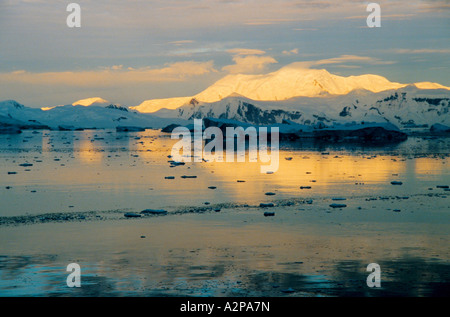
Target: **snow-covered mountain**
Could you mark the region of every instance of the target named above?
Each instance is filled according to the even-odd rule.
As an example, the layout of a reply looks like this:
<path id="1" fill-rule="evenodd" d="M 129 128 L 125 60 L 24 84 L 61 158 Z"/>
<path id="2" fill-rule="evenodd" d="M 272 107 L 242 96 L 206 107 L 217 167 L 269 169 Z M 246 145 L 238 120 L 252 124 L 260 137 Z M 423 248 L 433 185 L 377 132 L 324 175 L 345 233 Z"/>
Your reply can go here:
<path id="1" fill-rule="evenodd" d="M 184 124 L 186 120 L 178 119 L 167 119 L 155 116 L 151 114 L 144 114 L 131 111 L 124 107 L 113 105 L 104 106 L 92 105 L 88 106 L 74 105 L 57 106 L 48 110 L 27 107 L 12 100 L 9 100 L 0 102 L 0 124 L 13 126 L 26 127 L 48 127 L 52 129 L 62 128 L 67 129 L 71 128 L 75 129 L 79 128 L 84 129 L 95 128 L 99 129 L 104 128 L 115 128 L 119 126 L 133 126 L 147 128 L 161 128 L 171 123 L 177 123 Z"/>
<path id="2" fill-rule="evenodd" d="M 331 74 L 325 70 L 305 69 L 293 64 L 271 73 L 262 75 L 230 75 L 220 80 L 196 96 L 153 100 L 147 101 L 136 107 L 126 107 L 113 104 L 102 98 L 98 97 L 83 99 L 67 105 L 39 109 L 26 107 L 14 101 L 0 102 L 0 125 L 31 127 L 47 126 L 54 129 L 61 128 L 114 128 L 121 126 L 152 128 L 162 128 L 172 123 L 183 124 L 195 118 L 213 118 L 233 120 L 244 123 L 262 125 L 279 124 L 286 121 L 317 128 L 331 127 L 348 123 L 361 124 L 366 123 L 392 124 L 403 130 L 414 128 L 429 128 L 435 124 L 450 126 L 450 88 L 434 83 L 424 82 L 413 84 L 394 83 L 381 76 L 367 75 L 343 77 Z"/>
<path id="3" fill-rule="evenodd" d="M 366 90 L 356 90 L 344 95 L 330 95 L 319 97 L 299 97 L 281 101 L 256 101 L 236 94 L 212 103 L 201 103 L 194 100 L 190 103 L 173 110 L 162 109 L 154 113 L 155 115 L 168 118 L 182 118 L 188 120 L 196 118 L 212 118 L 229 119 L 254 124 L 271 124 L 280 123 L 286 120 L 301 124 L 319 127 L 328 127 L 333 125 L 353 122 L 358 123 L 366 122 L 391 123 L 402 129 L 423 127 L 428 128 L 437 123 L 450 126 L 450 92 L 445 89 L 419 89 L 414 85 L 410 85 L 403 88 L 384 91 L 374 93 Z"/>
<path id="4" fill-rule="evenodd" d="M 163 99 L 156 99 L 144 101 L 140 105 L 131 108 L 146 113 L 155 112 L 163 108 L 170 109 L 176 109 L 191 102 L 210 103 L 219 101 L 233 94 L 237 94 L 256 101 L 279 101 L 291 99 L 297 97 L 325 97 L 348 94 L 353 91 L 364 90 L 375 93 L 390 90 L 404 88 L 410 85 L 392 82 L 382 76 L 374 75 L 366 75 L 343 77 L 332 74 L 324 69 L 311 69 L 302 67 L 302 63 L 293 63 L 271 73 L 259 75 L 233 74 L 226 76 L 195 96 Z M 450 87 L 446 87 L 436 83 L 422 82 L 412 85 L 421 89 L 444 89 L 450 91 Z M 299 111 L 303 105 L 299 104 Z"/>
<path id="5" fill-rule="evenodd" d="M 84 107 L 92 106 L 96 106 L 105 107 L 111 105 L 112 103 L 100 97 L 91 97 L 93 98 L 88 98 L 79 100 L 72 103 L 71 105 L 74 106 L 86 106 Z M 58 105 L 60 106 L 56 106 L 44 107 L 40 109 L 47 111 L 63 105 Z"/>

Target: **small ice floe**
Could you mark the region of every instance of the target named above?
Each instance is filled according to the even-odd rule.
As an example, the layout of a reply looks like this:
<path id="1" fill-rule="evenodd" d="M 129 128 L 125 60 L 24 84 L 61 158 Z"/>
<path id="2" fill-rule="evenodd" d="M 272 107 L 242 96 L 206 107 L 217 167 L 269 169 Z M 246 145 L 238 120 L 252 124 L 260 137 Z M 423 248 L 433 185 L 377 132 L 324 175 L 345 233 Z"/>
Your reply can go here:
<path id="1" fill-rule="evenodd" d="M 130 212 L 129 213 L 125 213 L 124 216 L 127 218 L 137 218 L 142 216 L 139 214 L 134 213 Z"/>
<path id="2" fill-rule="evenodd" d="M 346 204 L 342 204 L 335 203 L 328 205 L 332 208 L 343 208 L 348 206 Z"/>
<path id="3" fill-rule="evenodd" d="M 275 212 L 264 212 L 264 216 L 266 217 L 271 216 L 275 216 Z"/>
<path id="4" fill-rule="evenodd" d="M 347 199 L 343 197 L 342 197 L 333 197 L 332 200 L 335 201 L 342 201 Z"/>
<path id="5" fill-rule="evenodd" d="M 276 193 L 272 192 L 266 192 L 265 195 L 269 196 L 276 195 Z"/>
<path id="6" fill-rule="evenodd" d="M 185 162 L 181 162 L 170 160 L 172 161 L 168 161 L 171 165 L 172 166 L 178 166 L 185 165 Z"/>
<path id="7" fill-rule="evenodd" d="M 132 126 L 117 126 L 116 128 L 116 132 L 141 132 L 145 131 L 145 128 Z"/>
<path id="8" fill-rule="evenodd" d="M 75 127 L 71 125 L 59 125 L 58 128 L 59 131 L 75 131 Z"/>
<path id="9" fill-rule="evenodd" d="M 260 203 L 260 207 L 264 208 L 273 207 L 274 207 L 274 204 L 272 203 Z"/>
<path id="10" fill-rule="evenodd" d="M 401 185 L 404 184 L 400 181 L 391 181 L 391 184 L 394 185 Z"/>
<path id="11" fill-rule="evenodd" d="M 167 211 L 162 209 L 146 209 L 140 212 L 141 214 L 150 215 L 150 214 L 155 215 L 163 215 L 167 214 Z"/>

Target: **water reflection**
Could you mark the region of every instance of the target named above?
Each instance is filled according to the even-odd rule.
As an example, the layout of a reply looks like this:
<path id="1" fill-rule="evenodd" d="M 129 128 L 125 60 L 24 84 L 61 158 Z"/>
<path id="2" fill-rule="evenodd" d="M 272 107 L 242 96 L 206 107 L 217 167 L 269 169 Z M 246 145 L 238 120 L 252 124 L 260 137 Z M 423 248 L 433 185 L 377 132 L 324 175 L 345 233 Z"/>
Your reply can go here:
<path id="1" fill-rule="evenodd" d="M 64 212 L 69 205 L 73 211 L 103 210 L 122 208 L 161 208 L 177 205 L 198 205 L 207 202 L 215 203 L 238 202 L 256 203 L 265 198 L 264 193 L 269 191 L 277 194 L 277 199 L 301 196 L 322 196 L 378 194 L 383 195 L 392 191 L 411 194 L 421 193 L 429 187 L 447 183 L 449 178 L 448 151 L 450 140 L 427 140 L 412 138 L 400 144 L 382 147 L 371 147 L 348 144 L 330 144 L 307 142 L 283 143 L 280 151 L 279 170 L 272 174 L 262 174 L 260 170 L 261 162 L 212 162 L 190 163 L 175 167 L 169 163 L 172 145 L 176 142 L 170 136 L 153 130 L 131 133 L 118 133 L 114 131 L 87 130 L 83 131 L 48 131 L 35 134 L 29 131 L 17 136 L 0 136 L 0 176 L 0 197 L 3 201 L 0 215 L 18 215 L 26 213 Z M 390 184 L 392 180 L 403 181 L 403 186 L 394 189 Z M 20 167 L 20 163 L 30 163 L 34 166 Z M 192 179 L 181 178 L 185 175 L 198 177 Z M 312 187 L 303 190 L 299 187 Z"/>
<path id="2" fill-rule="evenodd" d="M 184 265 L 183 261 L 174 257 L 168 266 L 158 267 L 150 265 L 145 270 L 137 271 L 130 266 L 106 267 L 83 265 L 82 288 L 68 288 L 65 284 L 66 273 L 64 266 L 59 266 L 56 256 L 28 257 L 9 257 L 1 256 L 0 261 L 0 296 L 86 296 L 90 297 L 115 296 L 254 296 L 262 297 L 303 296 L 374 297 L 386 296 L 407 297 L 445 297 L 450 295 L 450 265 L 446 262 L 421 258 L 402 258 L 379 262 L 382 269 L 381 288 L 370 288 L 365 284 L 368 274 L 365 270 L 367 263 L 357 260 L 344 260 L 336 262 L 331 271 L 324 274 L 305 272 L 297 268 L 296 272 L 275 270 L 254 270 L 246 263 L 229 260 L 221 260 L 215 263 L 200 265 Z"/>

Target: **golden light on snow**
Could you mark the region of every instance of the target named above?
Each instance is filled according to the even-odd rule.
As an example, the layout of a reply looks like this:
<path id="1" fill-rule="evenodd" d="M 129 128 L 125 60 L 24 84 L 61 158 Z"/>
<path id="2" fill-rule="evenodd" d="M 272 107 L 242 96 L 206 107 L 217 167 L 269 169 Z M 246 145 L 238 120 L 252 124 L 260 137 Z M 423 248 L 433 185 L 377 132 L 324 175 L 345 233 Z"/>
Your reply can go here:
<path id="1" fill-rule="evenodd" d="M 72 104 L 73 106 L 78 105 L 85 106 L 89 106 L 96 103 L 102 103 L 100 104 L 107 103 L 108 103 L 108 101 L 99 97 L 95 97 L 91 98 L 88 98 L 80 100 L 77 101 Z"/>
<path id="2" fill-rule="evenodd" d="M 320 65 L 337 63 L 351 58 L 356 60 L 356 56 L 343 56 L 339 58 L 317 61 L 313 65 L 301 62 L 288 65 L 274 72 L 263 74 L 229 74 L 196 95 L 189 97 L 184 97 L 146 100 L 139 105 L 131 108 L 138 111 L 147 113 L 155 112 L 163 108 L 175 109 L 189 103 L 194 97 L 197 101 L 210 103 L 219 101 L 233 94 L 237 94 L 258 101 L 273 101 L 288 100 L 295 97 L 321 97 L 333 95 L 344 95 L 355 90 L 366 90 L 374 93 L 406 87 L 408 84 L 392 82 L 382 76 L 370 74 L 344 77 L 332 74 L 324 69 L 315 69 L 307 67 Z M 415 84 L 418 88 L 429 89 L 450 88 L 434 83 L 423 82 Z M 240 64 L 228 65 L 230 71 L 235 69 Z M 256 64 L 256 69 L 264 64 Z"/>

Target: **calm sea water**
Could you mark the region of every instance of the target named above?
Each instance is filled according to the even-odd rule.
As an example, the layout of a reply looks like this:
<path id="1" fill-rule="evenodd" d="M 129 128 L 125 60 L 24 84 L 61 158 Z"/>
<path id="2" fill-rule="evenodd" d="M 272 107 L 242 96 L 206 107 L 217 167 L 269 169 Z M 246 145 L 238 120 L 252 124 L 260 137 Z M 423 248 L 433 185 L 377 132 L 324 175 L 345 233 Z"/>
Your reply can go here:
<path id="1" fill-rule="evenodd" d="M 217 162 L 187 163 L 173 168 L 169 162 L 172 147 L 176 140 L 171 140 L 170 135 L 153 130 L 134 133 L 121 133 L 105 130 L 91 130 L 70 132 L 53 131 L 25 132 L 19 135 L 0 135 L 0 216 L 6 216 L 60 212 L 127 209 L 138 210 L 149 208 L 168 208 L 177 206 L 210 204 L 232 202 L 253 204 L 272 198 L 283 199 L 307 197 L 349 197 L 371 195 L 408 195 L 427 192 L 431 188 L 450 183 L 450 169 L 448 163 L 450 139 L 434 139 L 412 138 L 400 144 L 381 147 L 366 147 L 355 145 L 317 144 L 297 142 L 281 145 L 278 170 L 272 174 L 262 174 L 260 169 L 262 162 L 245 162 Z M 402 186 L 392 186 L 390 181 L 402 181 Z M 267 197 L 266 192 L 274 192 L 276 196 Z M 197 178 L 182 178 L 185 174 Z M 165 179 L 171 175 L 175 179 Z"/>
<path id="2" fill-rule="evenodd" d="M 446 190 L 437 186 L 450 184 L 449 154 L 450 139 L 409 138 L 406 142 L 381 147 L 303 142 L 283 144 L 279 154 L 279 169 L 271 175 L 260 173 L 261 162 L 223 163 L 213 162 L 191 163 L 174 167 L 168 162 L 174 142 L 169 135 L 151 130 L 138 133 L 121 133 L 100 130 L 68 132 L 51 131 L 25 132 L 19 135 L 0 135 L 0 217 L 54 213 L 99 211 L 120 210 L 110 221 L 68 221 L 0 227 L 0 296 L 257 296 L 289 296 L 282 289 L 295 289 L 294 296 L 437 296 L 447 295 L 449 290 L 449 208 Z M 276 217 L 264 217 L 262 208 L 242 207 L 224 208 L 220 212 L 190 213 L 132 219 L 123 218 L 122 210 L 138 211 L 149 208 L 177 208 L 183 206 L 201 206 L 232 202 L 258 206 L 261 201 L 311 199 L 315 202 L 275 207 Z M 382 290 L 373 290 L 366 286 L 366 265 L 373 262 L 382 266 Z M 74 261 L 82 266 L 82 288 L 68 288 L 66 266 Z M 341 210 L 329 208 L 332 198 L 346 198 L 347 207 Z M 391 181 L 403 182 L 392 186 Z M 181 178 L 185 175 L 197 178 Z"/>

